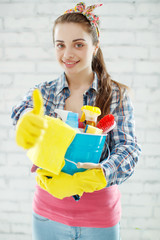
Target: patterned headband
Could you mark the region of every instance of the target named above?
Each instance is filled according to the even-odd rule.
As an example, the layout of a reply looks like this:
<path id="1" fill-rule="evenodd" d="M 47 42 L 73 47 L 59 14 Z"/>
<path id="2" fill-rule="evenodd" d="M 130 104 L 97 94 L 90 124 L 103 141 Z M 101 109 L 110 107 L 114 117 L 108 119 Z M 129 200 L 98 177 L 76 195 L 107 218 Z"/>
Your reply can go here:
<path id="1" fill-rule="evenodd" d="M 98 7 L 102 6 L 104 4 L 96 4 L 89 6 L 86 8 L 86 6 L 84 2 L 82 2 L 78 3 L 73 9 L 70 9 L 64 12 L 64 14 L 69 13 L 80 13 L 84 15 L 90 22 L 90 24 L 96 28 L 96 30 L 98 38 L 99 38 L 99 31 L 98 27 L 99 21 L 99 17 L 91 12 L 93 11 L 93 10 Z"/>

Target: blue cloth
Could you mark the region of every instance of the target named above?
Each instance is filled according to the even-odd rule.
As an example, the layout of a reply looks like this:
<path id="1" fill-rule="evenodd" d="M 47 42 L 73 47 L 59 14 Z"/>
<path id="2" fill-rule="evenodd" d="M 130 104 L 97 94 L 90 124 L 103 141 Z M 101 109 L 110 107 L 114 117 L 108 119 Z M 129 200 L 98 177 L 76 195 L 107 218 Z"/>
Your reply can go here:
<path id="1" fill-rule="evenodd" d="M 84 240 L 120 240 L 119 222 L 117 225 L 109 228 L 97 228 L 79 227 L 75 227 L 64 225 L 64 224 L 53 221 L 39 215 L 33 212 L 32 221 L 32 240 L 63 240 L 70 240 L 74 239 L 79 240 L 83 239 Z"/>
<path id="2" fill-rule="evenodd" d="M 110 158 L 107 159 L 108 153 L 107 148 L 104 148 L 103 152 L 101 156 L 100 162 L 105 172 L 107 183 L 107 187 L 116 184 L 120 184 L 133 174 L 135 166 L 138 160 L 138 157 L 141 151 L 136 139 L 135 135 L 134 124 L 133 107 L 127 91 L 128 90 L 123 91 L 121 106 L 120 103 L 120 92 L 118 86 L 112 81 L 112 98 L 110 108 L 110 113 L 114 115 L 117 124 L 115 128 L 108 134 L 106 141 L 109 147 L 110 151 Z M 56 117 L 56 113 L 54 113 L 54 108 L 64 109 L 65 104 L 65 100 L 70 96 L 70 92 L 66 78 L 64 72 L 60 77 L 53 81 L 49 82 L 45 82 L 41 84 L 37 85 L 28 92 L 23 100 L 18 105 L 13 108 L 12 116 L 13 120 L 13 124 L 15 125 L 21 114 L 28 108 L 33 108 L 32 93 L 35 88 L 39 88 L 42 94 L 44 102 L 44 110 L 45 114 L 51 116 Z M 94 105 L 98 88 L 98 79 L 95 73 L 95 77 L 91 87 L 83 93 L 83 105 Z"/>

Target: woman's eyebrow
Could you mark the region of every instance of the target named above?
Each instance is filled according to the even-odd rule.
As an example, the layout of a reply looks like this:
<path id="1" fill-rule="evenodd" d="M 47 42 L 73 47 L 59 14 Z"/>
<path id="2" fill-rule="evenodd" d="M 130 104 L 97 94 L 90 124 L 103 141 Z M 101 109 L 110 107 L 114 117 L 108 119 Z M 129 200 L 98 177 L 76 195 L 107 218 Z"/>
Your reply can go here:
<path id="1" fill-rule="evenodd" d="M 87 41 L 85 39 L 81 38 L 77 39 L 75 39 L 71 42 L 82 41 Z"/>
<path id="2" fill-rule="evenodd" d="M 64 44 L 64 41 L 62 40 L 57 40 L 54 42 L 63 42 Z"/>
<path id="3" fill-rule="evenodd" d="M 79 39 L 75 39 L 71 42 L 82 41 L 86 41 L 86 40 L 82 38 L 77 38 Z M 60 42 L 64 43 L 64 41 L 62 40 L 57 40 L 54 42 Z"/>

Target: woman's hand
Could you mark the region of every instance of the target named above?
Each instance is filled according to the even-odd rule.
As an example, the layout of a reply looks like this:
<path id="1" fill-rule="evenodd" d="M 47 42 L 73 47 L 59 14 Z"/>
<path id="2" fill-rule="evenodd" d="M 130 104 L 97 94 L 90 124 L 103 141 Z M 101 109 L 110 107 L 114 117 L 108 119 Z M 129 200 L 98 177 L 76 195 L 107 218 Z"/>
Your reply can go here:
<path id="1" fill-rule="evenodd" d="M 58 175 L 53 174 L 45 170 L 39 169 L 35 172 L 37 172 L 36 180 L 38 184 L 41 188 L 45 190 L 55 197 L 61 199 L 72 196 L 77 194 L 80 196 L 82 196 L 84 192 L 88 192 L 89 193 L 100 190 L 106 187 L 107 183 L 102 169 L 93 169 L 82 172 L 75 173 L 74 175 L 70 175 L 63 172 L 62 172 Z"/>
<path id="2" fill-rule="evenodd" d="M 16 140 L 17 144 L 25 149 L 28 149 L 34 146 L 37 141 L 44 132 L 44 130 L 47 126 L 47 123 L 43 116 L 43 100 L 41 95 L 38 89 L 35 89 L 33 93 L 33 102 L 34 106 L 33 110 L 24 114 L 18 121 L 16 129 Z"/>

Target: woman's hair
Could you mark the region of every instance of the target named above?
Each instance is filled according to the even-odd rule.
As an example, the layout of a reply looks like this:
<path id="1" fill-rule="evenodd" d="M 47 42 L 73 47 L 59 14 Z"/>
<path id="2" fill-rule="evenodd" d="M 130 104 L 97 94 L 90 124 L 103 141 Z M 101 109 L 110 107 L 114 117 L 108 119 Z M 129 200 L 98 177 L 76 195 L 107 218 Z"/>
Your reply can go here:
<path id="1" fill-rule="evenodd" d="M 112 88 L 113 82 L 118 86 L 120 94 L 120 103 L 121 101 L 121 94 L 123 85 L 115 81 L 113 81 L 107 71 L 104 60 L 102 52 L 100 48 L 98 48 L 98 50 L 95 56 L 93 56 L 92 63 L 92 70 L 97 74 L 98 80 L 98 90 L 96 98 L 94 105 L 100 108 L 101 110 L 101 115 L 100 115 L 98 120 L 100 120 L 105 115 L 110 113 L 110 106 L 112 95 Z M 54 38 L 54 33 L 56 25 L 62 23 L 77 23 L 83 25 L 86 31 L 87 32 L 91 35 L 93 43 L 96 46 L 98 43 L 98 38 L 97 33 L 95 27 L 91 25 L 89 21 L 83 14 L 79 13 L 67 13 L 63 15 L 62 15 L 56 19 L 53 29 L 53 40 Z"/>

